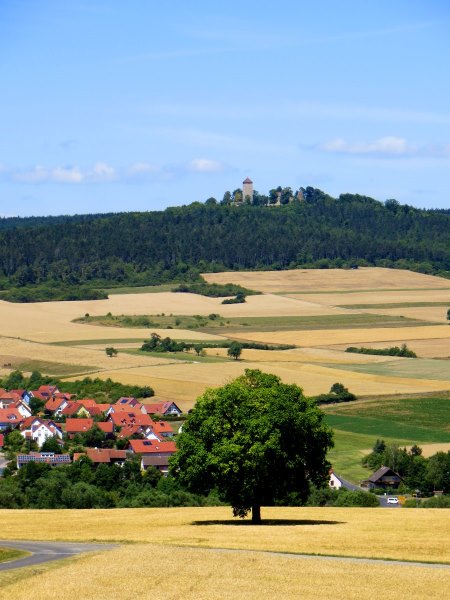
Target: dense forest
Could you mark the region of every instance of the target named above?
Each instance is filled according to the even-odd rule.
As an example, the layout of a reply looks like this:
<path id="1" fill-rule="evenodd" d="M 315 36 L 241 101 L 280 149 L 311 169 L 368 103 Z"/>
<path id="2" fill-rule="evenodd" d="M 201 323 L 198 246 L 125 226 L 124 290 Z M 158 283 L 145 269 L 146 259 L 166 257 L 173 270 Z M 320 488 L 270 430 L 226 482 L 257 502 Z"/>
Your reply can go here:
<path id="1" fill-rule="evenodd" d="M 222 202 L 210 198 L 203 204 L 197 203 L 156 212 L 54 217 L 2 219 L 0 223 L 0 286 L 4 289 L 26 290 L 36 286 L 66 287 L 83 285 L 92 288 L 110 287 L 123 284 L 148 285 L 174 281 L 197 281 L 199 272 L 241 269 L 265 269 L 349 267 L 353 265 L 372 265 L 404 268 L 450 276 L 450 215 L 445 211 L 419 209 L 390 200 L 383 203 L 365 196 L 344 194 L 334 199 L 318 189 L 303 188 L 303 198 L 281 206 L 262 206 L 264 197 L 255 192 L 254 203 L 235 206 L 226 194 Z"/>

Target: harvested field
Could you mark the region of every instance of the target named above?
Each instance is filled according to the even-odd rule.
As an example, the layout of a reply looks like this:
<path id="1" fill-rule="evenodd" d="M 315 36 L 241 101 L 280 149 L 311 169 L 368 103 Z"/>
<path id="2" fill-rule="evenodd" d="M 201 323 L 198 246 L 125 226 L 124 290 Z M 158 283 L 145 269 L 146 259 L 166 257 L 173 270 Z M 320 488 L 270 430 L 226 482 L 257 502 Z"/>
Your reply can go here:
<path id="1" fill-rule="evenodd" d="M 232 519 L 230 507 L 190 508 L 107 509 L 87 510 L 21 510 L 19 523 L 15 510 L 0 510 L 3 539 L 11 539 L 85 541 L 128 541 L 168 546 L 208 547 L 346 556 L 444 562 L 450 563 L 450 548 L 448 541 L 450 534 L 450 511 L 445 509 L 397 510 L 354 508 L 323 508 L 275 507 L 262 509 L 262 519 L 272 521 L 272 525 L 253 526 L 248 522 Z"/>
<path id="2" fill-rule="evenodd" d="M 341 382 L 357 395 L 371 395 L 387 393 L 414 393 L 434 391 L 450 388 L 450 381 L 387 376 L 351 371 L 339 366 L 334 367 L 293 361 L 280 361 L 256 362 L 243 360 L 233 361 L 209 364 L 181 363 L 131 369 L 120 369 L 99 372 L 94 375 L 103 378 L 110 377 L 123 383 L 152 386 L 158 394 L 165 395 L 176 401 L 184 399 L 184 408 L 191 408 L 199 394 L 209 387 L 217 387 L 225 384 L 243 373 L 246 368 L 258 369 L 278 375 L 285 383 L 297 383 L 308 396 L 327 392 L 334 383 Z"/>
<path id="3" fill-rule="evenodd" d="M 419 290 L 415 289 L 399 290 L 394 290 L 376 289 L 369 292 L 357 290 L 338 293 L 330 293 L 290 294 L 286 297 L 304 300 L 323 305 L 332 306 L 338 306 L 342 308 L 354 308 L 359 309 L 366 305 L 402 304 L 439 302 L 443 304 L 450 303 L 450 281 L 437 278 L 437 280 L 446 282 L 446 288 L 426 289 Z"/>
<path id="4" fill-rule="evenodd" d="M 420 321 L 428 321 L 434 323 L 448 323 L 447 318 L 447 307 L 438 307 L 435 306 L 431 307 L 421 307 L 401 308 L 379 309 L 359 309 L 372 315 L 382 315 L 391 317 L 403 317 Z"/>
<path id="5" fill-rule="evenodd" d="M 410 597 L 418 599 L 442 599 L 442 591 L 448 588 L 450 581 L 448 570 L 427 567 L 399 566 L 395 564 L 362 564 L 351 562 L 326 561 L 319 559 L 251 552 L 245 553 L 194 548 L 189 549 L 139 544 L 95 555 L 88 555 L 63 564 L 58 568 L 45 568 L 32 579 L 36 591 L 32 593 L 35 600 L 46 600 L 50 597 L 57 597 L 64 581 L 64 596 L 67 600 L 116 598 L 120 600 L 131 600 L 148 597 L 149 590 L 156 590 L 159 600 L 243 600 L 258 600 L 262 598 L 281 597 L 286 600 L 313 600 L 329 598 L 340 600 L 362 600 L 372 598 L 381 580 L 389 579 L 389 593 L 397 598 Z M 22 580 L 2 588 L 10 600 L 21 600 L 28 596 L 30 581 Z M 176 575 L 154 572 L 142 568 L 142 561 L 149 560 L 158 565 L 176 564 Z M 110 573 L 111 564 L 114 564 L 114 578 Z"/>
<path id="6" fill-rule="evenodd" d="M 330 346 L 335 347 L 339 344 L 356 345 L 365 345 L 376 342 L 391 342 L 400 340 L 404 343 L 410 340 L 429 339 L 450 340 L 450 327 L 445 325 L 431 325 L 427 326 L 408 327 L 392 329 L 388 327 L 365 329 L 333 329 L 322 331 L 318 330 L 308 331 L 285 331 L 279 332 L 275 331 L 266 333 L 248 332 L 244 330 L 235 334 L 235 338 L 260 342 L 269 342 L 279 344 L 293 344 L 301 347 Z"/>
<path id="7" fill-rule="evenodd" d="M 402 270 L 396 270 L 377 267 L 369 267 L 351 270 L 337 269 L 314 269 L 306 270 L 302 269 L 278 271 L 228 272 L 202 274 L 208 283 L 234 283 L 263 292 L 272 293 L 326 292 L 340 290 L 346 291 L 388 289 L 433 289 L 438 288 L 450 290 L 450 282 L 443 278 Z"/>

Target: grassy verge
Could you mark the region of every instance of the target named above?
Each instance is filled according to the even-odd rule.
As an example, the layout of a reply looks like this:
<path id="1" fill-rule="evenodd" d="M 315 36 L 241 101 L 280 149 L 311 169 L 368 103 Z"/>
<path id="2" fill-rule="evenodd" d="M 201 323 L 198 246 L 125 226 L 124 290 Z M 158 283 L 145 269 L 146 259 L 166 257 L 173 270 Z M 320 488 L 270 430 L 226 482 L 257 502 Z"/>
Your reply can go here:
<path id="1" fill-rule="evenodd" d="M 0 547 L 0 563 L 2 562 L 11 561 L 23 558 L 30 555 L 30 553 L 25 551 L 15 549 L 6 547 Z"/>
<path id="2" fill-rule="evenodd" d="M 120 352 L 134 355 L 145 356 L 150 356 L 158 358 L 164 358 L 178 360 L 183 362 L 202 363 L 214 363 L 227 361 L 228 359 L 224 357 L 212 356 L 198 356 L 194 353 L 182 352 L 144 352 L 138 349 L 131 348 L 129 349 L 121 349 Z"/>
<path id="3" fill-rule="evenodd" d="M 175 282 L 170 284 L 163 284 L 151 286 L 135 286 L 137 287 L 128 286 L 108 288 L 103 290 L 109 295 L 135 294 L 152 293 L 170 292 L 173 287 L 177 285 Z"/>

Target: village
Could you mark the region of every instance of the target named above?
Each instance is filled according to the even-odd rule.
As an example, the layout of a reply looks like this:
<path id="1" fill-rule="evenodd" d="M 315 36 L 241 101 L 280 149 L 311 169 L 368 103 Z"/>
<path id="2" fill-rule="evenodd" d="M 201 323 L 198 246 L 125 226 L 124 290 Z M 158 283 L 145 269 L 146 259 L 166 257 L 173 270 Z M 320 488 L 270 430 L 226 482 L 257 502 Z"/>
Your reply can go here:
<path id="1" fill-rule="evenodd" d="M 18 469 L 31 462 L 46 463 L 53 466 L 70 463 L 85 455 L 95 464 L 122 464 L 128 459 L 139 455 L 143 472 L 150 466 L 159 470 L 165 476 L 168 472 L 169 457 L 176 451 L 173 428 L 163 417 L 175 418 L 183 414 L 175 402 L 157 402 L 142 404 L 133 397 L 122 397 L 114 403 L 98 403 L 92 398 L 77 399 L 74 394 L 62 392 L 55 385 L 42 385 L 36 390 L 17 389 L 8 391 L 0 388 L 0 451 L 8 447 L 8 435 L 18 431 L 26 443 L 28 452 L 18 452 L 16 459 Z M 34 415 L 30 403 L 32 398 L 43 401 L 43 409 Z M 86 447 L 84 452 L 69 452 L 74 446 L 77 450 L 80 445 Z"/>

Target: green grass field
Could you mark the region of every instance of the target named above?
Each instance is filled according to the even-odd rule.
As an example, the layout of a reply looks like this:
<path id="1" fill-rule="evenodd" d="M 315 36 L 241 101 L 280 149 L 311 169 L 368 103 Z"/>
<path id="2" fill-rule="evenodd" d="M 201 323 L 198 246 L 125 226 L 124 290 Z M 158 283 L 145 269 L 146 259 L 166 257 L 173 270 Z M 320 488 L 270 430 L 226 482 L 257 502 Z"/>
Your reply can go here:
<path id="1" fill-rule="evenodd" d="M 11 363 L 12 368 L 25 372 L 29 372 L 38 371 L 49 375 L 58 377 L 61 376 L 69 376 L 82 375 L 97 370 L 97 367 L 85 365 L 74 365 L 56 362 L 52 362 L 40 360 L 18 360 L 18 361 Z"/>
<path id="2" fill-rule="evenodd" d="M 345 364 L 339 365 L 339 369 L 355 372 L 394 377 L 398 377 L 420 379 L 430 379 L 446 381 L 450 381 L 450 361 L 443 359 L 426 359 L 398 358 L 393 360 L 389 357 L 387 361 L 359 364 Z M 336 364 L 326 364 L 322 365 L 332 368 L 336 368 Z"/>
<path id="3" fill-rule="evenodd" d="M 380 399 L 376 401 L 364 401 L 331 406 L 326 407 L 326 421 L 334 430 L 335 447 L 328 455 L 336 472 L 344 477 L 356 482 L 368 476 L 368 471 L 362 467 L 361 460 L 363 453 L 373 447 L 376 439 L 384 439 L 386 443 L 397 443 L 404 446 L 427 443 L 450 443 L 450 399 L 439 397 L 423 397 L 419 398 L 403 398 Z"/>
<path id="4" fill-rule="evenodd" d="M 379 327 L 396 327 L 432 325 L 432 323 L 400 316 L 382 315 L 361 313 L 351 314 L 307 316 L 293 316 L 245 317 L 225 318 L 219 315 L 212 318 L 205 316 L 161 315 L 133 316 L 129 315 L 111 316 L 107 315 L 76 319 L 75 322 L 112 327 L 138 328 L 146 327 L 151 328 L 188 329 L 195 329 L 205 333 L 232 333 L 243 329 L 254 332 L 301 330 L 316 330 Z M 143 319 L 147 318 L 151 325 L 143 325 Z"/>

